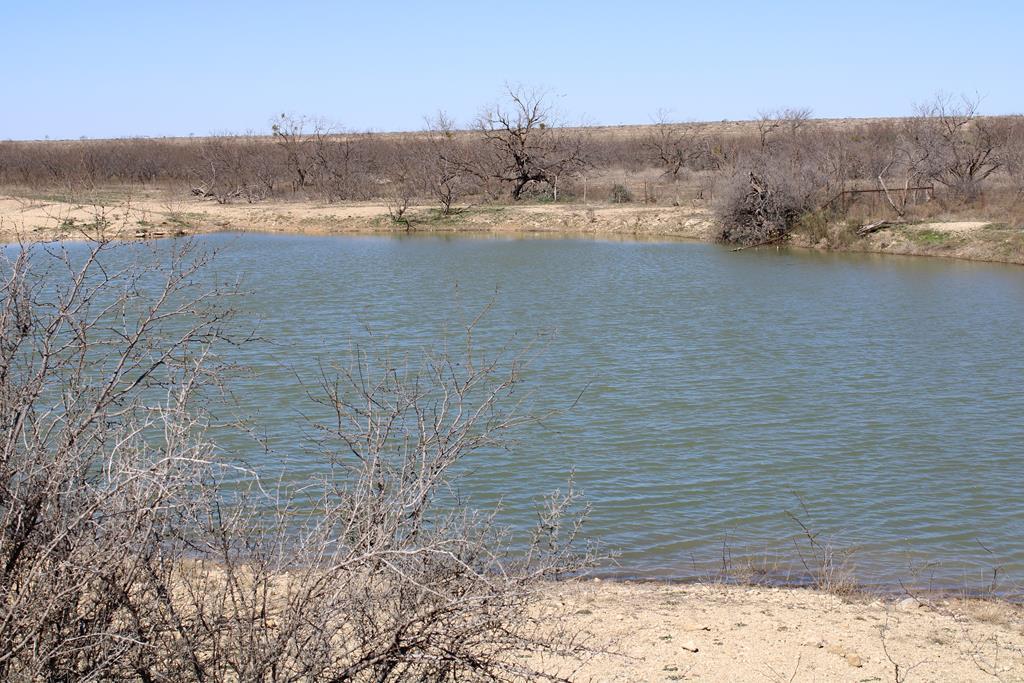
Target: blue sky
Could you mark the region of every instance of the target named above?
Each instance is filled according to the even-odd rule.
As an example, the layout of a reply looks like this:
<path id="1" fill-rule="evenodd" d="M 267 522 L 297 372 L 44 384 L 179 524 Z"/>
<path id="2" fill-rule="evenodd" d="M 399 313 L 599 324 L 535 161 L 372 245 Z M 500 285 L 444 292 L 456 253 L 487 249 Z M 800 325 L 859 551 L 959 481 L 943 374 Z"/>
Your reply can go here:
<path id="1" fill-rule="evenodd" d="M 770 108 L 804 105 L 824 117 L 900 115 L 938 91 L 980 94 L 987 113 L 1024 113 L 1024 53 L 1021 46 L 1024 2 L 927 2 L 659 2 L 247 2 L 211 1 L 61 2 L 5 0 L 0 20 L 0 62 L 4 76 L 0 106 L 0 138 L 20 139 L 202 134 L 266 129 L 275 111 L 322 116 L 355 130 L 405 130 L 421 128 L 424 116 L 442 108 L 464 124 L 509 81 L 547 88 L 557 96 L 557 106 L 568 121 L 601 124 L 646 123 L 661 108 L 681 120 L 744 119 Z"/>

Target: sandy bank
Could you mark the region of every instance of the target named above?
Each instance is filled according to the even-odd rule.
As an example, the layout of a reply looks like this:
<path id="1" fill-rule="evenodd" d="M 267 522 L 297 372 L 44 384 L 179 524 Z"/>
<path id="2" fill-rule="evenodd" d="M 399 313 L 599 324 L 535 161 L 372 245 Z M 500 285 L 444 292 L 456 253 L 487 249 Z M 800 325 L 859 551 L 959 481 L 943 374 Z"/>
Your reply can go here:
<path id="1" fill-rule="evenodd" d="M 382 202 L 357 203 L 269 202 L 254 204 L 222 204 L 200 199 L 169 199 L 155 196 L 103 198 L 86 201 L 53 196 L 0 196 L 0 241 L 78 239 L 101 231 L 110 238 L 147 238 L 226 231 L 247 231 L 304 234 L 393 234 L 426 233 L 564 234 L 632 238 L 675 238 L 711 241 L 715 232 L 713 219 L 706 205 L 670 206 L 636 204 L 536 204 L 471 206 L 444 217 L 432 206 L 411 206 L 397 222 Z M 864 238 L 832 240 L 793 235 L 792 246 L 843 251 L 932 256 L 1024 264 L 1024 230 L 979 220 L 917 223 L 883 229 Z"/>
<path id="2" fill-rule="evenodd" d="M 621 655 L 599 655 L 575 675 L 577 680 L 618 681 L 665 681 L 688 680 L 721 681 L 939 681 L 1024 680 L 1024 608 L 994 601 L 945 600 L 934 602 L 905 598 L 901 600 L 845 599 L 812 590 L 602 582 L 567 585 L 555 594 L 579 629 L 591 634 L 596 642 L 606 642 Z"/>

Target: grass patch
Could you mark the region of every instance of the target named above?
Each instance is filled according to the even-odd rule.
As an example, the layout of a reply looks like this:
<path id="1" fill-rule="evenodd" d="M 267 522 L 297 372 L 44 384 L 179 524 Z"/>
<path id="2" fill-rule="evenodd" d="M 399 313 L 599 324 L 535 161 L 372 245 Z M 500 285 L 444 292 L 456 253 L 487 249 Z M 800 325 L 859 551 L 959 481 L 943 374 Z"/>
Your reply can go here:
<path id="1" fill-rule="evenodd" d="M 479 206 L 460 209 L 454 209 L 446 215 L 440 207 L 406 212 L 403 222 L 395 223 L 387 214 L 374 219 L 374 225 L 392 227 L 396 225 L 406 226 L 406 220 L 410 229 L 438 229 L 453 228 L 465 225 L 473 219 L 483 219 L 486 224 L 488 217 L 495 219 L 507 209 L 503 206 Z"/>
<path id="2" fill-rule="evenodd" d="M 132 192 L 118 189 L 102 190 L 98 189 L 80 192 L 40 191 L 32 189 L 10 188 L 11 195 L 32 201 L 67 204 L 79 207 L 94 205 L 110 205 L 122 203 L 130 200 L 133 196 Z"/>
<path id="3" fill-rule="evenodd" d="M 166 222 L 174 226 L 182 228 L 189 228 L 197 226 L 201 223 L 209 220 L 206 213 L 196 212 L 180 212 L 177 211 L 166 214 Z"/>
<path id="4" fill-rule="evenodd" d="M 954 242 L 953 235 L 944 232 L 928 229 L 922 230 L 908 230 L 903 232 L 911 241 L 924 246 L 933 246 L 938 247 L 945 246 L 949 246 Z"/>
<path id="5" fill-rule="evenodd" d="M 308 217 L 304 217 L 298 220 L 297 224 L 303 227 L 326 228 L 340 228 L 347 224 L 352 222 L 352 220 L 335 214 L 324 215 Z M 288 222 L 290 219 L 286 216 L 278 216 L 277 220 L 280 222 Z"/>

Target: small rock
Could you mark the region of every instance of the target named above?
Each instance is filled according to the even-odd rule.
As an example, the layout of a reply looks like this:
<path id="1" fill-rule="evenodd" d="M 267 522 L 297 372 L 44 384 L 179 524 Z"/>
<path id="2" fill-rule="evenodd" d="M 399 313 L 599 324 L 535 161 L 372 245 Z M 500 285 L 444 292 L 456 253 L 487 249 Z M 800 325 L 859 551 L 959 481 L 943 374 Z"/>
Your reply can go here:
<path id="1" fill-rule="evenodd" d="M 902 611 L 914 611 L 921 607 L 921 603 L 913 597 L 908 597 L 897 603 L 897 608 Z"/>
<path id="2" fill-rule="evenodd" d="M 850 666 L 855 668 L 859 668 L 863 667 L 863 663 L 861 657 L 855 654 L 850 654 L 846 655 L 845 659 Z"/>
<path id="3" fill-rule="evenodd" d="M 682 648 L 688 652 L 695 653 L 699 652 L 698 646 L 692 641 L 688 641 L 682 645 Z"/>

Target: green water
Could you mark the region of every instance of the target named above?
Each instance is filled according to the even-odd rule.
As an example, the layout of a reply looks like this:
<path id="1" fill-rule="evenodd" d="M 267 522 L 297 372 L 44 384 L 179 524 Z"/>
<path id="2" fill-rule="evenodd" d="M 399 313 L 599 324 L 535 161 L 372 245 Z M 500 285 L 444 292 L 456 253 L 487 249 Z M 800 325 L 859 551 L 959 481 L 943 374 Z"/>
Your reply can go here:
<path id="1" fill-rule="evenodd" d="M 244 409 L 267 433 L 272 452 L 264 454 L 243 439 L 227 443 L 268 472 L 284 467 L 286 477 L 299 480 L 323 465 L 296 452 L 309 429 L 299 415 L 308 407 L 294 376 L 312 377 L 319 359 L 343 356 L 368 327 L 391 348 L 411 350 L 437 343 L 445 327 L 494 302 L 475 333 L 482 348 L 545 334 L 545 349 L 526 375 L 537 409 L 565 408 L 583 391 L 576 407 L 521 434 L 515 449 L 476 463 L 462 486 L 480 504 L 503 503 L 502 519 L 514 525 L 529 522 L 539 493 L 560 486 L 571 469 L 594 508 L 588 531 L 621 554 L 608 571 L 631 576 L 684 577 L 716 571 L 724 554 L 769 556 L 783 573 L 793 569 L 801 530 L 786 512 L 794 513 L 837 547 L 852 549 L 857 575 L 864 582 L 985 586 L 996 568 L 1001 590 L 1012 590 L 1024 575 L 1024 268 L 940 260 L 769 250 L 736 253 L 708 244 L 543 239 L 472 239 L 218 235 L 201 238 L 205 246 L 221 250 L 214 267 L 220 277 L 239 275 L 251 293 L 241 301 L 243 319 L 257 321 L 265 341 L 244 346 L 235 359 L 252 370 L 234 387 Z"/>

